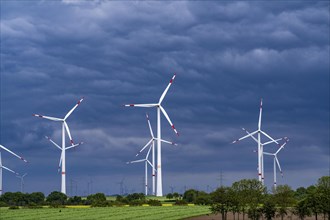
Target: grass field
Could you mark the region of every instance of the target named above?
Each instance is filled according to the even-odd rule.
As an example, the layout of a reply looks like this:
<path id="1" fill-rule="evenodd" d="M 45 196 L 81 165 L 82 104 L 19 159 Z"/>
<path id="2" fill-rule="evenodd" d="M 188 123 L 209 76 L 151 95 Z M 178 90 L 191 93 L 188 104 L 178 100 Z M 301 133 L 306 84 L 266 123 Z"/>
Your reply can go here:
<path id="1" fill-rule="evenodd" d="M 210 213 L 209 206 L 172 206 L 168 207 L 164 206 L 156 207 L 158 206 L 148 207 L 116 207 L 94 208 L 53 208 L 31 209 L 26 209 L 10 210 L 6 208 L 0 208 L 0 220 L 32 220 L 45 219 L 49 220 L 74 219 L 82 220 L 97 219 L 103 220 L 107 219 L 114 220 L 124 220 L 133 219 L 150 220 L 159 219 L 166 220 L 182 219 L 193 216 L 197 216 L 206 214 Z"/>

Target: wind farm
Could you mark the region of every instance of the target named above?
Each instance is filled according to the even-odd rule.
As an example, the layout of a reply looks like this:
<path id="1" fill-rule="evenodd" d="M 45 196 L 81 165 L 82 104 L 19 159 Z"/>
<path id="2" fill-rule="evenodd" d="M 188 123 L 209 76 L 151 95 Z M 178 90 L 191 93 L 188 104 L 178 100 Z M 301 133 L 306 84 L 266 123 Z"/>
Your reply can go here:
<path id="1" fill-rule="evenodd" d="M 69 0 L 49 1 L 12 1 L 1 1 L 0 133 L 0 219 L 78 219 L 85 215 L 87 219 L 183 219 L 198 215 L 211 219 L 270 219 L 274 220 L 328 218 L 326 206 L 328 197 L 330 128 L 329 58 L 329 3 L 325 1 L 262 2 L 240 1 L 76 1 Z"/>

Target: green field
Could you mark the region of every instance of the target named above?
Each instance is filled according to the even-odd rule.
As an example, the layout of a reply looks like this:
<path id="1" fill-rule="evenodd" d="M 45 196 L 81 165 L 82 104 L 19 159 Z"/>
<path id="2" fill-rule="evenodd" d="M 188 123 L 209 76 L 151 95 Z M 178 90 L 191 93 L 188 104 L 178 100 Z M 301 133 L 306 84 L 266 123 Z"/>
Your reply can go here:
<path id="1" fill-rule="evenodd" d="M 32 220 L 45 219 L 49 220 L 72 219 L 84 220 L 95 219 L 109 219 L 113 220 L 136 219 L 147 220 L 160 219 L 164 220 L 166 219 L 170 220 L 175 219 L 183 219 L 188 217 L 202 215 L 210 213 L 209 206 L 172 206 L 168 207 L 160 206 L 151 206 L 149 207 L 116 207 L 94 208 L 53 208 L 31 209 L 26 209 L 10 210 L 7 208 L 0 208 L 0 220 Z"/>

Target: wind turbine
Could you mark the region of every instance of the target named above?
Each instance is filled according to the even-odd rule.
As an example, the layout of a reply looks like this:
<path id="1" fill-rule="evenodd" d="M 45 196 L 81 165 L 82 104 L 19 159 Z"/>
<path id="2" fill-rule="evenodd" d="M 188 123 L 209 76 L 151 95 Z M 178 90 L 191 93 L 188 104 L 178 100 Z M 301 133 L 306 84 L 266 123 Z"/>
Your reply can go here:
<path id="1" fill-rule="evenodd" d="M 62 149 L 61 147 L 50 138 L 47 136 L 44 137 L 50 141 L 50 142 L 54 144 L 54 146 L 55 146 L 62 151 Z M 64 151 L 68 150 L 69 149 L 74 148 L 78 146 L 83 144 L 83 142 L 79 142 L 81 143 L 76 144 L 66 147 L 65 147 Z M 62 160 L 66 160 L 65 159 L 65 158 L 63 159 L 63 151 L 61 154 L 61 155 L 58 168 L 58 173 L 61 167 L 62 161 Z M 64 156 L 66 155 L 65 153 Z"/>
<path id="2" fill-rule="evenodd" d="M 258 128 L 257 130 L 242 137 L 232 142 L 233 143 L 235 143 L 244 139 L 248 137 L 250 137 L 257 133 L 258 137 L 257 139 L 258 147 L 258 173 L 259 181 L 261 181 L 263 185 L 264 184 L 263 173 L 263 163 L 262 165 L 263 157 L 263 146 L 261 142 L 261 134 L 262 134 L 272 141 L 273 142 L 274 142 L 280 146 L 280 144 L 265 132 L 261 130 L 261 126 L 262 110 L 262 100 L 261 98 L 260 106 L 259 119 L 258 124 Z"/>
<path id="3" fill-rule="evenodd" d="M 149 118 L 148 114 L 146 114 L 146 116 L 150 132 L 151 138 L 146 145 L 142 148 L 141 149 L 136 155 L 137 157 L 148 145 L 149 147 L 151 143 L 152 145 L 152 166 L 155 167 L 155 141 L 158 139 L 154 137 L 154 135 Z M 155 195 L 155 179 L 156 169 L 152 169 L 152 195 Z M 177 144 L 173 142 L 168 141 L 161 139 L 161 142 L 166 143 L 177 146 Z"/>
<path id="4" fill-rule="evenodd" d="M 264 143 L 260 143 L 262 151 L 263 153 L 263 148 L 264 146 L 275 142 L 276 140 L 277 142 L 282 140 L 284 139 L 286 142 L 287 138 L 288 137 L 286 137 L 282 138 L 276 139 L 273 141 L 272 140 Z M 262 156 L 261 166 L 262 168 L 261 174 L 262 172 L 262 178 L 264 181 L 264 160 Z M 252 135 L 251 137 L 254 141 L 258 143 L 258 139 L 256 138 Z M 241 129 L 246 132 L 247 134 L 251 134 L 244 128 Z M 258 169 L 259 171 L 259 166 Z"/>
<path id="5" fill-rule="evenodd" d="M 63 162 L 62 160 L 60 160 L 60 164 L 62 161 L 62 167 L 61 178 L 62 176 L 61 185 L 61 192 L 65 194 L 66 194 L 66 180 L 65 153 L 66 149 L 65 144 L 65 129 L 70 139 L 70 142 L 73 148 L 74 144 L 74 143 L 68 126 L 66 122 L 67 119 L 72 113 L 80 104 L 83 100 L 83 98 L 77 102 L 77 103 L 65 116 L 64 118 L 58 118 L 34 114 L 32 115 L 34 116 L 47 119 L 53 121 L 62 122 L 62 147 L 60 147 L 61 151 L 62 151 L 61 158 L 63 158 Z"/>
<path id="6" fill-rule="evenodd" d="M 283 177 L 283 173 L 281 169 L 281 167 L 279 161 L 277 157 L 277 154 L 282 150 L 289 140 L 290 139 L 285 139 L 285 141 L 278 150 L 274 153 L 263 152 L 263 154 L 267 155 L 274 156 L 273 166 L 274 174 L 274 189 L 276 190 L 277 185 L 275 184 L 277 184 L 276 179 L 276 164 L 277 164 L 280 171 L 282 177 Z"/>
<path id="7" fill-rule="evenodd" d="M 150 152 L 152 148 L 152 144 L 149 148 L 149 149 L 146 155 L 145 159 L 143 159 L 127 162 L 127 164 L 143 162 L 145 162 L 145 195 L 148 195 L 148 177 L 147 173 L 148 171 L 148 167 L 147 169 L 148 163 L 152 168 L 154 172 L 155 170 L 155 169 L 153 165 L 148 159 Z"/>
<path id="8" fill-rule="evenodd" d="M 159 103 L 143 104 L 127 104 L 123 106 L 130 107 L 156 107 L 157 109 L 157 189 L 156 196 L 163 196 L 162 185 L 162 174 L 161 147 L 161 111 L 165 117 L 176 134 L 179 135 L 179 134 L 175 128 L 164 108 L 161 105 L 162 102 L 167 92 L 176 76 L 176 74 L 174 74 L 170 81 L 168 85 L 162 94 L 158 102 Z"/>
<path id="9" fill-rule="evenodd" d="M 19 175 L 18 173 L 2 165 L 2 161 L 1 150 L 0 152 L 0 195 L 2 195 L 2 169 L 4 169 L 13 173 L 17 175 Z M 16 154 L 10 150 L 5 147 L 1 145 L 0 144 L 0 148 L 1 148 L 6 151 L 10 153 L 20 159 L 27 163 L 28 161 L 26 160 L 22 157 Z"/>
<path id="10" fill-rule="evenodd" d="M 24 178 L 27 174 L 26 172 L 25 174 L 21 176 L 20 176 L 18 173 L 16 177 L 20 179 L 21 181 L 21 193 L 25 192 L 24 191 Z"/>

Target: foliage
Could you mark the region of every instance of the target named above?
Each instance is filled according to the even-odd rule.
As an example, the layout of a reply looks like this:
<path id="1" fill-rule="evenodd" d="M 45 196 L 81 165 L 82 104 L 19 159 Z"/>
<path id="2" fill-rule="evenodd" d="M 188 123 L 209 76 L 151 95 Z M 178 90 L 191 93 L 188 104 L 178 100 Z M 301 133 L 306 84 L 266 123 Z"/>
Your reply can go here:
<path id="1" fill-rule="evenodd" d="M 308 208 L 307 199 L 302 199 L 304 200 L 301 200 L 295 205 L 293 209 L 293 213 L 298 216 L 300 220 L 305 220 L 303 219 L 307 216 L 310 216 L 311 215 L 311 211 L 309 207 Z"/>
<path id="2" fill-rule="evenodd" d="M 148 204 L 151 206 L 161 206 L 162 205 L 160 201 L 155 199 L 150 199 L 147 201 L 147 205 Z"/>
<path id="3" fill-rule="evenodd" d="M 145 195 L 142 193 L 132 193 L 134 194 L 130 194 L 126 196 L 127 200 L 129 201 L 138 200 L 145 201 Z"/>
<path id="4" fill-rule="evenodd" d="M 318 179 L 317 188 L 317 192 L 319 196 L 320 202 L 319 200 L 320 205 L 319 208 L 322 213 L 323 213 L 324 217 L 327 216 L 328 216 L 328 220 L 330 220 L 330 176 L 324 176 Z"/>
<path id="5" fill-rule="evenodd" d="M 188 203 L 194 203 L 196 200 L 198 193 L 198 191 L 194 189 L 190 189 L 186 191 L 185 191 L 183 196 L 183 200 L 184 200 Z"/>
<path id="6" fill-rule="evenodd" d="M 176 200 L 174 204 L 174 205 L 181 206 L 187 206 L 188 204 L 189 203 L 184 200 Z"/>
<path id="7" fill-rule="evenodd" d="M 278 212 L 281 218 L 281 220 L 283 220 L 284 216 L 288 214 L 287 213 L 288 207 L 291 207 L 294 203 L 295 202 L 294 197 L 294 192 L 289 185 L 279 185 L 274 191 L 274 199 L 278 207 Z"/>
<path id="8" fill-rule="evenodd" d="M 275 217 L 276 209 L 276 205 L 272 195 L 266 195 L 266 198 L 265 198 L 263 206 L 262 211 L 264 215 L 267 220 L 270 220 Z"/>
<path id="9" fill-rule="evenodd" d="M 67 196 L 63 193 L 56 191 L 51 192 L 48 196 L 47 195 L 46 201 L 50 206 L 56 208 L 63 207 L 65 205 L 67 198 Z"/>
<path id="10" fill-rule="evenodd" d="M 194 189 L 190 189 L 186 191 L 183 196 L 183 200 L 184 200 L 188 203 L 192 203 L 204 205 L 206 204 L 210 204 L 211 202 L 209 194 L 203 191 L 199 191 Z M 179 196 L 178 192 L 176 195 L 176 198 L 180 197 Z M 174 197 L 174 194 L 173 195 Z"/>
<path id="11" fill-rule="evenodd" d="M 166 196 L 167 199 L 172 199 L 174 197 L 172 193 L 168 193 Z"/>
<path id="12" fill-rule="evenodd" d="M 29 203 L 33 203 L 39 205 L 43 205 L 45 200 L 45 195 L 41 192 L 34 192 L 30 194 L 29 193 L 28 200 L 29 198 Z"/>
<path id="13" fill-rule="evenodd" d="M 176 192 L 173 193 L 173 198 L 175 199 L 179 199 L 180 198 L 180 194 Z"/>
<path id="14" fill-rule="evenodd" d="M 10 210 L 14 210 L 19 209 L 19 206 L 10 206 L 9 208 Z"/>
<path id="15" fill-rule="evenodd" d="M 68 205 L 83 205 L 83 201 L 81 197 L 79 196 L 73 196 L 75 197 L 70 197 L 67 202 Z"/>
<path id="16" fill-rule="evenodd" d="M 106 200 L 106 196 L 102 193 L 98 193 L 90 195 L 87 198 L 88 203 L 91 204 L 92 207 L 104 207 L 108 206 L 108 204 Z"/>
<path id="17" fill-rule="evenodd" d="M 222 217 L 222 220 L 226 220 L 227 216 L 227 212 L 230 210 L 230 202 L 229 187 L 221 187 L 214 191 L 215 192 L 211 193 L 211 197 L 213 204 L 211 207 L 212 214 L 213 213 L 220 213 Z"/>

